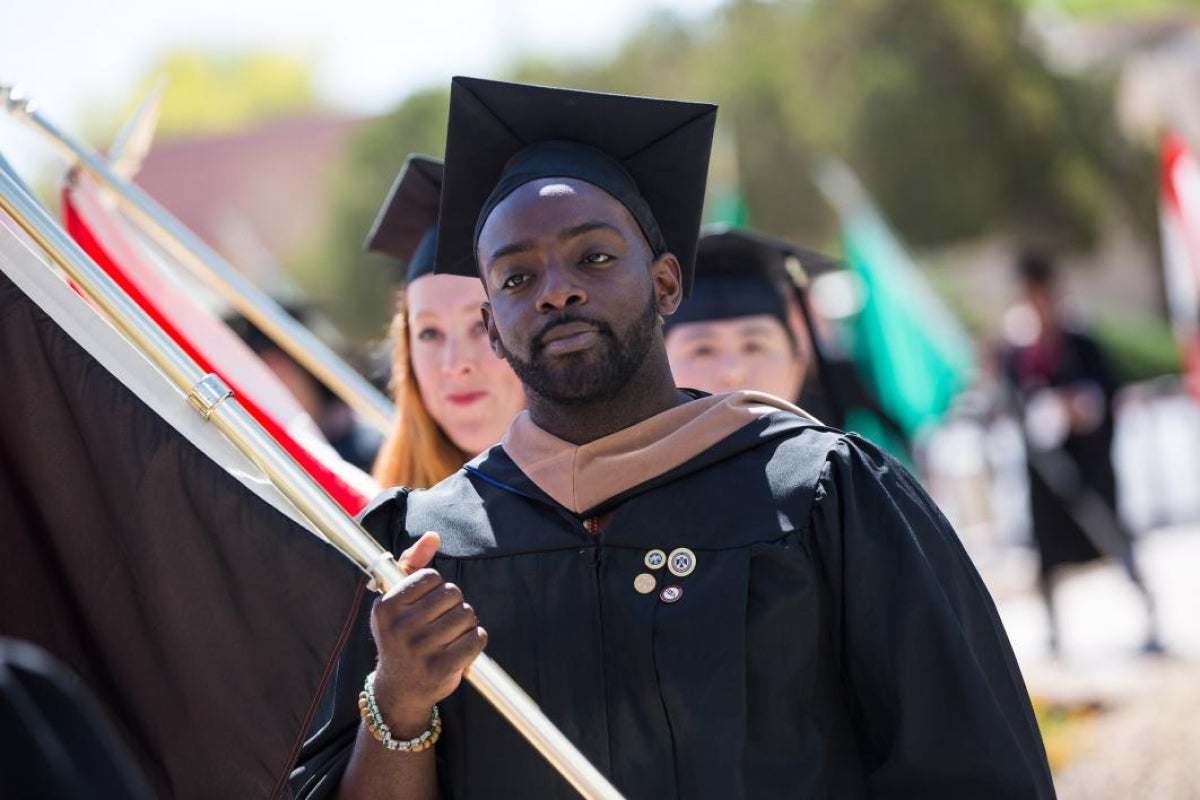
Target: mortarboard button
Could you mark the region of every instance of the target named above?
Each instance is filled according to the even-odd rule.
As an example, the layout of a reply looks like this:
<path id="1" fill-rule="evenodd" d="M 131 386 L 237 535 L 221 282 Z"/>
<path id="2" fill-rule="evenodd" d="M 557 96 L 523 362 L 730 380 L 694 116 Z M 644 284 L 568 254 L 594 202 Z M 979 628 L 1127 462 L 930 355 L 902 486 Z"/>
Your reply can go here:
<path id="1" fill-rule="evenodd" d="M 672 584 L 663 588 L 659 595 L 662 602 L 672 604 L 680 600 L 683 595 L 683 588 L 677 585 Z"/>
<path id="2" fill-rule="evenodd" d="M 634 579 L 634 587 L 636 591 L 642 594 L 647 594 L 653 591 L 656 586 L 656 581 L 653 575 L 649 573 L 641 573 Z"/>
<path id="3" fill-rule="evenodd" d="M 660 569 L 666 562 L 666 555 L 662 549 L 651 549 L 646 555 L 644 559 L 644 563 L 647 568 L 654 570 Z"/>
<path id="4" fill-rule="evenodd" d="M 696 564 L 696 556 L 689 548 L 677 548 L 670 553 L 667 562 L 668 570 L 674 575 L 678 577 L 684 577 L 691 574 L 695 570 Z"/>

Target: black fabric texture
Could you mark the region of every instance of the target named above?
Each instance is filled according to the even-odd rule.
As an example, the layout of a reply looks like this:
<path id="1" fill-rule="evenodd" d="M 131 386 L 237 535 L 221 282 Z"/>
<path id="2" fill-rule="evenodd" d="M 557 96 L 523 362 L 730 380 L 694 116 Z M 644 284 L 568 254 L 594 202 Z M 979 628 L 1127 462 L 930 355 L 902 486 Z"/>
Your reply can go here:
<path id="1" fill-rule="evenodd" d="M 283 796 L 290 766 L 353 615 L 362 579 L 346 559 L 245 488 L 146 406 L 38 308 L 6 276 L 0 275 L 0 362 L 5 365 L 5 389 L 0 396 L 0 544 L 6 563 L 0 586 L 0 635 L 28 641 L 52 653 L 86 685 L 159 797 L 191 798 Z"/>
<path id="2" fill-rule="evenodd" d="M 775 412 L 733 434 L 700 457 L 577 516 L 548 499 L 497 446 L 433 489 L 384 496 L 366 512 L 365 524 L 399 552 L 427 529 L 443 536 L 435 567 L 463 590 L 489 633 L 489 651 L 597 767 L 629 798 L 1050 798 L 1055 795 L 1027 693 L 993 604 L 949 524 L 900 464 L 864 441 Z M 465 684 L 442 703 L 444 733 L 436 748 L 442 797 L 453 800 L 493 797 L 573 798 L 574 792 L 472 688 Z M 337 692 L 331 686 L 326 723 L 315 728 L 293 779 L 300 798 L 331 797 L 353 744 L 358 675 Z M 682 578 L 659 569 L 654 592 L 640 594 L 633 585 L 649 549 L 693 549 L 696 569 Z M 363 650 L 342 657 L 356 674 L 375 657 L 368 633 L 354 638 Z M 583 519 L 609 510 L 612 516 L 597 537 L 588 534 Z M 669 584 L 682 588 L 682 598 L 669 604 L 659 594 Z"/>

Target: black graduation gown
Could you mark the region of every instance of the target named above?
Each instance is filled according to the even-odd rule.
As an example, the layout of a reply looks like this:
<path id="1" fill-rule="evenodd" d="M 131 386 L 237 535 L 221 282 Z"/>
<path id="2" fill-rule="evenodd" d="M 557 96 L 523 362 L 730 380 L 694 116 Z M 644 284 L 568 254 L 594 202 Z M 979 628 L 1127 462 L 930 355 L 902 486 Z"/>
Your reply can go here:
<path id="1" fill-rule="evenodd" d="M 1086 563 L 1106 556 L 1128 560 L 1133 536 L 1122 523 L 1116 511 L 1117 493 L 1115 471 L 1111 454 L 1115 428 L 1112 403 L 1116 387 L 1099 347 L 1089 335 L 1080 331 L 1065 330 L 1059 357 L 1048 374 L 1034 378 L 1023 374 L 1020 366 L 1024 348 L 1012 348 L 1003 355 L 1005 376 L 1023 404 L 1039 388 L 1064 388 L 1089 383 L 1100 389 L 1104 399 L 1104 415 L 1100 425 L 1090 432 L 1068 435 L 1058 451 L 1038 464 L 1027 458 L 1031 528 L 1039 555 L 1040 571 L 1045 577 L 1064 565 Z M 1086 531 L 1071 505 L 1080 501 L 1079 493 L 1082 489 L 1100 498 L 1107 510 L 1108 520 L 1104 531 Z"/>
<path id="2" fill-rule="evenodd" d="M 398 553 L 425 530 L 439 530 L 444 545 L 435 567 L 463 589 L 489 633 L 489 653 L 522 685 L 580 749 L 628 798 L 1053 798 L 1047 762 L 1024 685 L 992 602 L 948 523 L 910 475 L 892 459 L 864 441 L 777 411 L 736 432 L 690 461 L 578 516 L 549 499 L 498 446 L 429 491 L 396 490 L 372 504 L 364 523 Z M 576 795 L 466 683 L 441 704 L 445 732 L 436 748 L 443 798 L 568 798 Z M 342 660 L 324 720 L 314 730 L 291 782 L 299 798 L 329 797 L 348 760 L 359 718 L 355 700 L 375 655 L 365 623 Z M 648 549 L 692 548 L 698 565 L 684 578 L 658 569 L 656 591 L 640 595 L 633 584 Z M 614 510 L 606 529 L 593 539 L 584 529 L 584 517 Z M 669 584 L 683 588 L 681 600 L 667 604 L 658 592 Z"/>

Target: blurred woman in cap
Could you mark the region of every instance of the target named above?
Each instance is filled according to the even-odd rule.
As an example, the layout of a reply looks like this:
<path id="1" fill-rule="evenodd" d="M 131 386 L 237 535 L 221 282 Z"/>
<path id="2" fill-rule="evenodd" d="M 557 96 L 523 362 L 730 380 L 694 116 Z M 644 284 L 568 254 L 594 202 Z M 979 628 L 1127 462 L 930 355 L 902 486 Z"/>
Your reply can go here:
<path id="1" fill-rule="evenodd" d="M 520 382 L 505 361 L 492 352 L 479 309 L 486 297 L 479 279 L 433 273 L 437 211 L 442 175 L 441 162 L 422 156 L 410 156 L 367 239 L 368 249 L 406 260 L 406 275 L 398 296 L 391 332 L 393 344 L 392 385 L 397 418 L 376 460 L 372 474 L 383 486 L 429 487 L 453 473 L 474 456 L 499 441 L 514 416 L 525 406 Z"/>

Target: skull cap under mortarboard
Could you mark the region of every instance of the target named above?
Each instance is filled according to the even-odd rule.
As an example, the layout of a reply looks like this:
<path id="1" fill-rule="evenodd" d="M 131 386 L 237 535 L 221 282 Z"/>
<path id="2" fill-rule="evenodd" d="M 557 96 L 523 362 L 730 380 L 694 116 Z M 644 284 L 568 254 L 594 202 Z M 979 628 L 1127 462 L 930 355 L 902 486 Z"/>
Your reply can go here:
<path id="1" fill-rule="evenodd" d="M 368 234 L 365 244 L 367 250 L 391 256 L 405 262 L 405 283 L 433 272 L 436 230 L 443 178 L 443 166 L 441 161 L 427 156 L 414 154 L 407 158 Z"/>
<path id="2" fill-rule="evenodd" d="M 716 105 L 607 94 L 456 77 L 452 79 L 445 171 L 437 246 L 437 272 L 478 277 L 474 247 L 481 216 L 521 184 L 545 177 L 575 178 L 599 186 L 625 205 L 640 225 L 653 251 L 672 251 L 682 264 L 685 295 L 690 291 L 716 112 Z"/>

